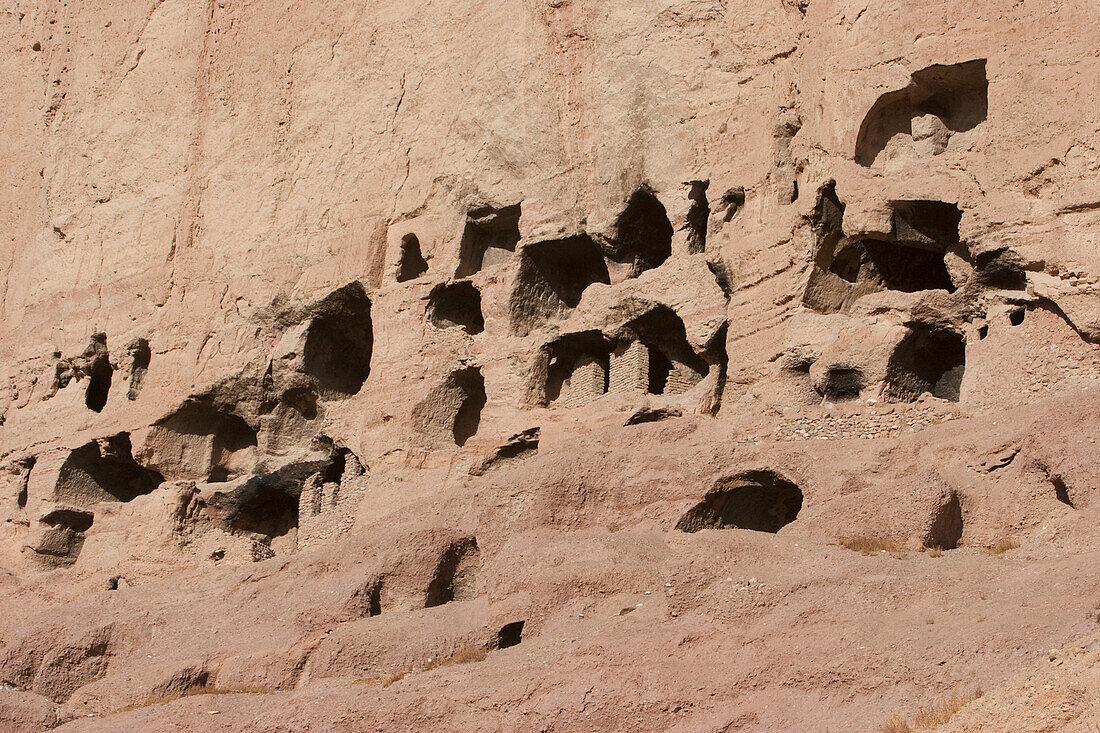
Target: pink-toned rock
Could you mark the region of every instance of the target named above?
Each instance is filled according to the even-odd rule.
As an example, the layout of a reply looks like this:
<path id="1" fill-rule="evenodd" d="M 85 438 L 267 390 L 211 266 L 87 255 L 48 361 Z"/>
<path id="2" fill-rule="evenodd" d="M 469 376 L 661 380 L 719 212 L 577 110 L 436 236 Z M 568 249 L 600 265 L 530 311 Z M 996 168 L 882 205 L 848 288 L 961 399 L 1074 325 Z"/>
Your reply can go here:
<path id="1" fill-rule="evenodd" d="M 23 0 L 0 14 L 6 106 L 0 120 L 0 365 L 0 731 L 869 730 L 979 686 L 996 690 L 960 710 L 945 730 L 1043 730 L 1042 711 L 1068 730 L 1085 730 L 1095 651 L 1065 645 L 1096 636 L 1100 390 L 1100 96 L 1094 3 L 849 4 L 841 0 L 782 0 L 734 5 L 716 0 L 291 3 L 180 0 L 62 4 Z M 1055 695 L 1026 674 L 1073 688 Z"/>

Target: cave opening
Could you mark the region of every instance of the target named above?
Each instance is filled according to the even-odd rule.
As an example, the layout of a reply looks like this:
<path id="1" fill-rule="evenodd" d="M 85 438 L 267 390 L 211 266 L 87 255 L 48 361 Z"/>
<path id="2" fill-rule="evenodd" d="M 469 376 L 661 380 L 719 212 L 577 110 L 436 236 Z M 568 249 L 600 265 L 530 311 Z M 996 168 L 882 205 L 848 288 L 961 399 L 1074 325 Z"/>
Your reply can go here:
<path id="1" fill-rule="evenodd" d="M 480 292 L 470 281 L 465 280 L 447 284 L 440 284 L 434 287 L 429 295 L 427 309 L 429 321 L 437 328 L 460 327 L 469 334 L 474 335 L 481 333 L 484 329 L 484 318 L 482 313 Z"/>
<path id="2" fill-rule="evenodd" d="M 402 237 L 400 245 L 397 282 L 404 282 L 415 279 L 427 272 L 428 264 L 422 254 L 419 239 L 414 233 L 408 233 Z"/>
<path id="3" fill-rule="evenodd" d="M 926 392 L 948 401 L 958 401 L 965 367 L 965 337 L 953 331 L 918 323 L 911 325 L 909 331 L 895 348 L 888 361 L 883 393 L 889 402 L 913 402 Z"/>
<path id="4" fill-rule="evenodd" d="M 522 210 L 520 202 L 512 205 L 497 207 L 487 205 L 474 208 L 468 212 L 460 244 L 459 263 L 454 276 L 458 278 L 468 277 L 485 268 L 506 261 L 514 251 L 521 237 L 519 227 Z"/>
<path id="5" fill-rule="evenodd" d="M 676 529 L 686 532 L 696 532 L 703 529 L 722 529 L 735 528 L 774 533 L 795 520 L 803 504 L 803 494 L 797 485 L 771 470 L 745 472 L 730 479 L 721 480 L 709 491 L 701 502 L 690 509 L 678 522 Z"/>
<path id="6" fill-rule="evenodd" d="M 371 318 L 371 304 L 361 283 L 355 282 L 339 289 L 314 306 L 314 314 L 308 327 L 303 352 L 303 370 L 316 381 L 321 396 L 331 398 L 347 397 L 358 393 L 369 374 L 373 347 L 373 330 Z"/>

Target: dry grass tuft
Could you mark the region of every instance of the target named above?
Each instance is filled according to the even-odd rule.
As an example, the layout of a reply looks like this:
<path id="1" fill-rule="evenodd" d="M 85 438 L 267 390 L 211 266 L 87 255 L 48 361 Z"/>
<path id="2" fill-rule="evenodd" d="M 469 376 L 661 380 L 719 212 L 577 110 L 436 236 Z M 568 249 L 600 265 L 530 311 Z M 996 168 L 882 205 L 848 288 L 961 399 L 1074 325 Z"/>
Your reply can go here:
<path id="1" fill-rule="evenodd" d="M 241 686 L 224 688 L 211 684 L 194 685 L 182 692 L 165 695 L 150 695 L 142 703 L 129 705 L 113 710 L 112 714 L 121 713 L 153 706 L 166 704 L 182 698 L 201 695 L 248 694 L 269 694 L 276 691 L 272 688 L 265 686 Z"/>
<path id="2" fill-rule="evenodd" d="M 910 722 L 898 714 L 893 715 L 879 728 L 879 733 L 913 733 L 917 731 L 932 730 L 948 722 L 963 706 L 981 697 L 983 692 L 980 688 L 971 693 L 960 695 L 956 694 L 935 705 L 920 709 Z"/>
<path id="3" fill-rule="evenodd" d="M 842 537 L 838 539 L 838 544 L 847 549 L 859 552 L 865 555 L 886 552 L 896 557 L 904 553 L 904 548 L 892 539 L 870 536 L 859 535 Z"/>
<path id="4" fill-rule="evenodd" d="M 933 546 L 925 549 L 927 555 L 934 558 L 939 557 L 943 554 L 943 549 L 937 546 Z"/>
<path id="5" fill-rule="evenodd" d="M 1020 543 L 1011 537 L 1006 537 L 999 540 L 985 550 L 992 555 L 1000 555 L 1006 552 L 1020 547 Z"/>
<path id="6" fill-rule="evenodd" d="M 485 660 L 489 651 L 483 646 L 468 645 L 459 648 L 450 656 L 437 659 L 431 661 L 419 671 L 427 671 L 442 667 L 468 663 L 479 662 Z M 363 684 L 378 685 L 385 688 L 402 679 L 414 671 L 411 668 L 393 673 L 357 679 L 354 683 Z"/>
<path id="7" fill-rule="evenodd" d="M 487 649 L 483 646 L 468 645 L 458 649 L 449 657 L 432 661 L 425 667 L 423 671 L 434 669 L 439 667 L 450 666 L 460 664 L 478 662 L 485 660 L 488 654 Z"/>

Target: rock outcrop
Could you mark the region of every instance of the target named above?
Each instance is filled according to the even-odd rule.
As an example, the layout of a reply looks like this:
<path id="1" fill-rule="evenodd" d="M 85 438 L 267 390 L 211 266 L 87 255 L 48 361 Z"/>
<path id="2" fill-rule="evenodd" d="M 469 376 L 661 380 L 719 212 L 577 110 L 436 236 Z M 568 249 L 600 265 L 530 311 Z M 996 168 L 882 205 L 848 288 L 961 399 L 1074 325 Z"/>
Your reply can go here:
<path id="1" fill-rule="evenodd" d="M 855 5 L 838 0 L 722 0 L 300 3 L 176 0 L 62 4 L 22 0 L 0 14 L 7 93 L 0 150 L 0 361 L 7 375 L 0 397 L 0 730 L 334 730 L 877 730 L 939 701 L 986 690 L 943 730 L 1044 729 L 1014 690 L 1049 701 L 1068 730 L 1090 730 L 1085 708 L 1019 675 L 1075 640 L 1096 637 L 1100 548 L 1096 429 L 1100 411 L 1100 70 L 1095 2 Z M 1094 648 L 1057 656 L 1082 675 L 1095 675 Z"/>

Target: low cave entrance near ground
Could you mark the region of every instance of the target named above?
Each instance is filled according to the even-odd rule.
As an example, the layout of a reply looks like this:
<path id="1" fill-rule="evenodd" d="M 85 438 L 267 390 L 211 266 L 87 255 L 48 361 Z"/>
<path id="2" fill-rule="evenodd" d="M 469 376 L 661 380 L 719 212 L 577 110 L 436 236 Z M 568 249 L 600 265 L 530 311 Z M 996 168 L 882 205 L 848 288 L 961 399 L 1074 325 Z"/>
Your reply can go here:
<path id="1" fill-rule="evenodd" d="M 685 532 L 694 532 L 704 529 L 721 529 L 738 528 L 773 533 L 795 520 L 803 505 L 803 494 L 796 484 L 772 471 L 749 471 L 728 479 L 721 480 L 709 491 L 701 502 L 689 510 L 677 523 L 676 529 Z"/>

